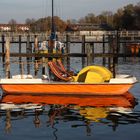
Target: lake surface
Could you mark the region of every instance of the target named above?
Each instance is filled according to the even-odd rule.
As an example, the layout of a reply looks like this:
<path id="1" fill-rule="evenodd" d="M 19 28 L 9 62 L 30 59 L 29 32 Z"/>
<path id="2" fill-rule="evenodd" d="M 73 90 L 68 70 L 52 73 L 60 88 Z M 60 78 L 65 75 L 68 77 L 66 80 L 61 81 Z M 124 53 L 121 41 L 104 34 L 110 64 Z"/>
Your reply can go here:
<path id="1" fill-rule="evenodd" d="M 35 103 L 34 102 L 33 98 L 29 99 L 30 103 L 26 104 L 1 104 L 0 109 L 0 140 L 79 140 L 133 140 L 140 140 L 140 83 L 138 83 L 129 91 L 135 98 L 135 102 L 130 105 L 124 98 L 120 97 L 116 99 L 113 98 L 109 99 L 115 102 L 112 106 L 106 103 L 110 100 L 106 97 L 102 98 L 91 98 L 90 101 L 94 104 L 92 105 L 87 102 L 85 103 L 86 99 L 78 97 L 80 99 L 75 99 L 79 104 L 72 104 L 70 97 L 69 101 L 65 101 L 69 98 L 56 97 L 48 101 L 48 104 L 40 104 L 42 105 L 31 104 L 31 102 Z M 127 59 L 125 62 L 120 59 L 119 64 L 116 68 L 118 73 L 128 74 L 136 76 L 139 81 L 140 79 L 140 59 L 133 58 L 135 59 Z M 71 66 L 78 71 L 81 67 L 81 59 L 73 58 Z M 11 66 L 11 74 L 16 74 L 19 72 L 19 68 L 16 63 Z M 4 70 L 2 62 L 0 62 L 0 73 L 1 77 L 4 77 Z M 41 98 L 39 96 L 37 100 L 41 102 Z M 31 66 L 31 74 L 33 72 L 32 65 Z M 124 104 L 119 103 L 124 100 Z M 99 101 L 103 104 L 98 105 Z M 100 60 L 96 60 L 96 62 L 100 62 Z M 55 102 L 59 99 L 59 103 Z M 13 100 L 18 103 L 18 100 Z M 40 68 L 39 70 L 40 74 L 41 72 Z"/>

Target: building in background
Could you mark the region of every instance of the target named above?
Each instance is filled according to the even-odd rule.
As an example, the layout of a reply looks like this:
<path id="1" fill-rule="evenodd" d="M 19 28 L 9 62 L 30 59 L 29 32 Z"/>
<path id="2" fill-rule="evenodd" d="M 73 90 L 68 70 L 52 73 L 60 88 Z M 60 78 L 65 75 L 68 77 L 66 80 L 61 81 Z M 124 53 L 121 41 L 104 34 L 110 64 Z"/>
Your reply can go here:
<path id="1" fill-rule="evenodd" d="M 26 32 L 30 31 L 30 27 L 28 25 L 24 24 L 0 24 L 0 31 L 3 32 Z"/>

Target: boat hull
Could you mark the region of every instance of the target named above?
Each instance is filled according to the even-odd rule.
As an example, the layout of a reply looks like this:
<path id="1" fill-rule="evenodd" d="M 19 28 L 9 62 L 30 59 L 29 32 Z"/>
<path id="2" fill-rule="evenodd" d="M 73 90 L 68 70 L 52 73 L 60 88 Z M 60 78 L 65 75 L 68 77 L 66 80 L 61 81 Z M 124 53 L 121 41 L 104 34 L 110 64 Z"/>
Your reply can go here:
<path id="1" fill-rule="evenodd" d="M 4 93 L 11 94 L 32 94 L 39 95 L 43 94 L 54 95 L 74 95 L 122 95 L 128 91 L 132 86 L 132 84 L 70 84 L 72 83 L 66 84 L 55 83 L 53 84 L 2 84 L 1 86 Z"/>

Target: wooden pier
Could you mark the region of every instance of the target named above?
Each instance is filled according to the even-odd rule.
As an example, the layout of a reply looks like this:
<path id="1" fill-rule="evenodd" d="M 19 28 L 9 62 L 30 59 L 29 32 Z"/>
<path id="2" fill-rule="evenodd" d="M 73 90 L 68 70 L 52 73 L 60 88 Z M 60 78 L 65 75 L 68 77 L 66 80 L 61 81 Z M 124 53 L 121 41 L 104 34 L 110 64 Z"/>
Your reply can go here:
<path id="1" fill-rule="evenodd" d="M 64 58 L 67 64 L 67 68 L 70 69 L 70 57 L 81 57 L 82 67 L 93 64 L 96 57 L 101 57 L 102 59 L 102 65 L 107 66 L 114 74 L 115 76 L 115 66 L 118 61 L 118 58 L 121 57 L 125 58 L 128 57 L 140 57 L 140 33 L 134 34 L 130 36 L 126 35 L 125 37 L 124 33 L 118 32 L 113 33 L 109 33 L 105 35 L 98 36 L 98 38 L 95 36 L 76 36 L 68 35 L 58 36 L 58 38 L 61 42 L 65 43 L 66 49 L 64 53 L 63 54 L 57 53 L 35 53 L 38 49 L 38 43 L 48 39 L 48 36 L 44 34 L 13 34 L 9 33 L 1 34 L 0 38 L 0 48 L 1 46 L 0 53 L 1 61 L 7 65 L 6 67 L 6 71 L 7 73 L 6 77 L 9 77 L 10 74 L 9 65 L 11 63 L 9 57 L 19 57 L 19 62 L 23 61 L 21 60 L 22 56 L 27 58 L 27 62 L 35 59 L 32 58 Z M 71 44 L 81 44 L 81 52 L 75 53 L 71 53 L 71 48 L 72 50 Z M 10 52 L 10 46 L 12 45 L 14 44 L 18 45 L 18 51 L 16 52 Z M 96 44 L 100 44 L 101 48 L 100 52 L 96 52 L 96 51 L 95 47 L 98 45 Z M 26 51 L 22 52 L 23 46 Z"/>

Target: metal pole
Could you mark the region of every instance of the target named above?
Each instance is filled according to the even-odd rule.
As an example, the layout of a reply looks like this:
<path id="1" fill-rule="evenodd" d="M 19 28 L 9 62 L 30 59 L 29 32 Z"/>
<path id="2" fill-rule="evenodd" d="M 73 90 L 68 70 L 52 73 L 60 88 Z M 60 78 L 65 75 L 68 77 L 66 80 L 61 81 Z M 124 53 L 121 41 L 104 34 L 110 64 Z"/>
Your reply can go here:
<path id="1" fill-rule="evenodd" d="M 54 32 L 54 0 L 52 0 L 52 32 Z"/>

